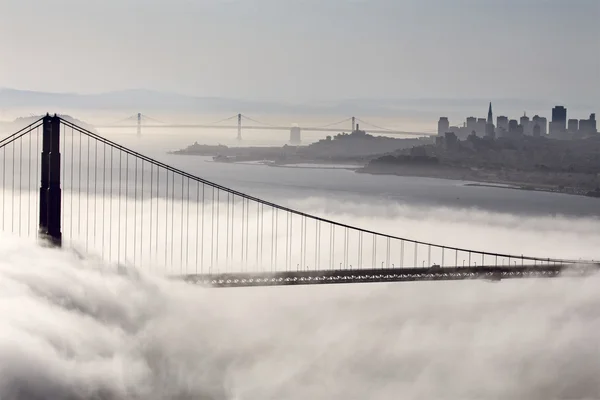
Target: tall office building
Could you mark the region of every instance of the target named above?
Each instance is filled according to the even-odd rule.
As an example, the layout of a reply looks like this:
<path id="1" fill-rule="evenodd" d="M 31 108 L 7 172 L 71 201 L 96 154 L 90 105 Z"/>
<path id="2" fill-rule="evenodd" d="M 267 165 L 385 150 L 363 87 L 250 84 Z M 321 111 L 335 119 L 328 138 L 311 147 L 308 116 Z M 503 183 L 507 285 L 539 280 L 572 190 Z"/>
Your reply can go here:
<path id="1" fill-rule="evenodd" d="M 439 121 L 438 122 L 438 136 L 442 137 L 443 135 L 444 137 L 445 133 L 449 132 L 449 127 L 450 127 L 448 118 L 446 117 L 440 117 Z"/>
<path id="2" fill-rule="evenodd" d="M 496 127 L 505 131 L 508 132 L 509 128 L 509 121 L 508 117 L 504 116 L 498 116 L 497 118 Z"/>
<path id="3" fill-rule="evenodd" d="M 531 135 L 530 122 L 529 116 L 528 118 L 526 115 L 526 113 L 524 113 L 524 114 L 520 119 L 520 125 L 522 129 L 523 134 L 527 135 Z"/>
<path id="4" fill-rule="evenodd" d="M 478 117 L 476 126 L 477 128 L 476 130 L 477 136 L 483 137 L 485 135 L 486 131 L 486 124 L 487 122 L 485 118 L 479 118 Z"/>
<path id="5" fill-rule="evenodd" d="M 552 119 L 550 127 L 550 134 L 554 136 L 563 136 L 566 131 L 567 125 L 566 127 L 567 121 L 567 109 L 563 106 L 555 106 L 552 110 Z"/>
<path id="6" fill-rule="evenodd" d="M 569 119 L 568 122 L 567 126 L 567 130 L 569 134 L 577 134 L 579 130 L 579 121 L 576 119 Z"/>
<path id="7" fill-rule="evenodd" d="M 495 128 L 493 122 L 493 120 L 492 103 L 490 102 L 489 106 L 487 119 L 485 129 L 485 136 L 489 138 L 495 138 Z"/>
<path id="8" fill-rule="evenodd" d="M 536 114 L 532 119 L 532 124 L 534 128 L 536 125 L 540 127 L 540 136 L 544 136 L 547 135 L 547 119 L 544 117 L 540 117 Z"/>
<path id="9" fill-rule="evenodd" d="M 519 130 L 519 125 L 517 120 L 511 119 L 509 122 L 509 128 L 508 132 L 512 135 L 511 136 L 517 135 L 520 131 Z"/>
<path id="10" fill-rule="evenodd" d="M 477 119 L 474 117 L 468 117 L 466 120 L 466 127 L 469 133 L 469 135 L 472 131 L 476 131 L 477 129 Z"/>
<path id="11" fill-rule="evenodd" d="M 595 114 L 591 114 L 589 119 L 585 120 L 584 119 L 580 120 L 579 121 L 579 131 L 580 135 L 585 136 L 593 135 L 597 133 L 597 122 L 595 118 Z"/>

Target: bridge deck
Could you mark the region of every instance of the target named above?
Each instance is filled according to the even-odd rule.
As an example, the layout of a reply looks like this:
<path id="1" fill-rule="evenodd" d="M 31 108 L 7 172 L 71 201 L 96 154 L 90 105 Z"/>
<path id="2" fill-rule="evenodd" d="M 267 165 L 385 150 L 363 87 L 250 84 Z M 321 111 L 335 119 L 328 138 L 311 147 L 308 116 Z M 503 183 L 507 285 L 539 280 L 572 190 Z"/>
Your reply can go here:
<path id="1" fill-rule="evenodd" d="M 600 264 L 578 265 L 552 264 L 550 265 L 540 265 L 506 266 L 454 267 L 428 268 L 401 268 L 350 270 L 325 270 L 305 271 L 267 272 L 263 273 L 257 272 L 189 275 L 182 277 L 186 282 L 217 287 L 235 287 L 326 284 L 395 282 L 461 280 L 474 279 L 498 280 L 516 278 L 541 278 L 556 277 L 566 272 L 569 276 L 587 276 L 600 271 Z"/>

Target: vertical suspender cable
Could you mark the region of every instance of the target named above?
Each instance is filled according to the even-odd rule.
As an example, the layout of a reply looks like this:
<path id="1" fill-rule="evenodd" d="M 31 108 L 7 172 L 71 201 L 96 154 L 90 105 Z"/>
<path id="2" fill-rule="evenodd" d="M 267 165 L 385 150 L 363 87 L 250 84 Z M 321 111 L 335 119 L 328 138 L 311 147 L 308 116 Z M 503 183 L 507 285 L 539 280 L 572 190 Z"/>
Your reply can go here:
<path id="1" fill-rule="evenodd" d="M 97 227 L 97 176 L 98 162 L 97 155 L 98 141 L 94 139 L 94 216 L 93 235 L 94 247 L 96 247 Z"/>
<path id="2" fill-rule="evenodd" d="M 89 241 L 89 227 L 90 223 L 89 218 L 90 214 L 89 209 L 89 202 L 90 180 L 90 138 L 86 136 L 87 148 L 87 168 L 86 191 L 86 251 L 88 251 Z"/>

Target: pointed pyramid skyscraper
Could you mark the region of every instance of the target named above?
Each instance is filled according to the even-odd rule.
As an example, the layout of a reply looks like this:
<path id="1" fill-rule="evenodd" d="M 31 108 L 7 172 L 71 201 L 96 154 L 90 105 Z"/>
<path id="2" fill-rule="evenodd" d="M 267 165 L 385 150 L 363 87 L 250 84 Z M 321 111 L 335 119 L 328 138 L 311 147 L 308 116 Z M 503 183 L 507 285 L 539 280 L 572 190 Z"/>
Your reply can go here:
<path id="1" fill-rule="evenodd" d="M 489 107 L 487 119 L 487 124 L 493 124 L 493 117 L 492 108 L 492 104 L 490 101 L 489 106 Z"/>

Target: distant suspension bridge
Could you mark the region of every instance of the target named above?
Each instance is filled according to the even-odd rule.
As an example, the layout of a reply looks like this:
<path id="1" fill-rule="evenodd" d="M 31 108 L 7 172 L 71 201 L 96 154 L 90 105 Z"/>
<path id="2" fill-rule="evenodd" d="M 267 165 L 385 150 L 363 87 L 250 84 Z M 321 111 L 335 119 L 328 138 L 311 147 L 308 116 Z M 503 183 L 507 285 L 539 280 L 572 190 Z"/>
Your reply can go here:
<path id="1" fill-rule="evenodd" d="M 59 117 L 48 115 L 0 141 L 0 230 L 20 236 L 48 241 L 55 245 L 78 249 L 89 256 L 95 256 L 109 263 L 134 267 L 200 284 L 219 286 L 248 286 L 445 280 L 484 278 L 555 277 L 568 268 L 574 274 L 586 274 L 596 271 L 600 266 L 597 262 L 496 253 L 430 243 L 373 231 L 312 215 L 245 194 L 180 170 L 138 153 Z"/>
<path id="2" fill-rule="evenodd" d="M 301 144 L 301 131 L 326 132 L 340 132 L 343 128 L 343 124 L 352 123 L 344 129 L 348 129 L 352 132 L 359 128 L 359 123 L 363 123 L 363 127 L 368 126 L 368 132 L 374 134 L 382 134 L 408 136 L 433 136 L 437 134 L 433 132 L 417 132 L 401 131 L 378 126 L 361 120 L 355 117 L 351 117 L 321 126 L 284 126 L 271 124 L 259 121 L 244 115 L 240 113 L 217 121 L 205 124 L 176 124 L 164 122 L 140 113 L 138 113 L 111 124 L 105 125 L 98 125 L 97 128 L 136 128 L 138 136 L 142 134 L 142 128 L 160 128 L 164 129 L 171 128 L 219 129 L 237 130 L 237 139 L 242 141 L 242 130 L 265 130 L 290 131 L 289 140 L 291 144 Z M 237 120 L 237 125 L 231 125 L 230 122 Z M 243 120 L 250 124 L 242 124 Z"/>

